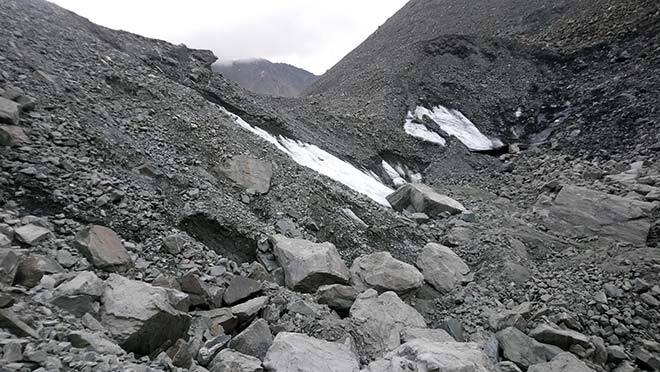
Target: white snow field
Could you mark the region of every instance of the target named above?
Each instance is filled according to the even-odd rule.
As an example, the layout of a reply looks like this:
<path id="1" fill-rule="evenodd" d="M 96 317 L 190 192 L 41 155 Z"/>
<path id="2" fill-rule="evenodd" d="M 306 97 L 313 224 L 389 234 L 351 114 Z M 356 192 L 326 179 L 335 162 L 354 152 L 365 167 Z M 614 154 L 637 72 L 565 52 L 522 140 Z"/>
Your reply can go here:
<path id="1" fill-rule="evenodd" d="M 351 164 L 342 160 L 314 145 L 294 140 L 281 136 L 276 137 L 262 129 L 251 125 L 238 116 L 219 106 L 221 110 L 229 116 L 241 127 L 257 135 L 288 155 L 299 164 L 309 168 L 347 186 L 357 192 L 365 195 L 382 205 L 391 207 L 385 197 L 394 191 L 380 181 L 376 175 L 372 172 L 360 170 Z"/>
<path id="2" fill-rule="evenodd" d="M 432 120 L 443 131 L 448 134 L 456 137 L 471 150 L 492 150 L 504 145 L 499 139 L 491 139 L 482 134 L 475 125 L 458 110 L 448 109 L 442 106 L 436 106 L 431 110 L 421 106 L 417 106 L 414 113 L 409 112 L 404 125 L 404 130 L 409 134 L 426 141 L 435 143 L 444 146 L 446 142 L 439 134 L 430 130 L 422 124 L 417 124 L 412 121 L 417 120 L 421 121 L 426 117 Z"/>

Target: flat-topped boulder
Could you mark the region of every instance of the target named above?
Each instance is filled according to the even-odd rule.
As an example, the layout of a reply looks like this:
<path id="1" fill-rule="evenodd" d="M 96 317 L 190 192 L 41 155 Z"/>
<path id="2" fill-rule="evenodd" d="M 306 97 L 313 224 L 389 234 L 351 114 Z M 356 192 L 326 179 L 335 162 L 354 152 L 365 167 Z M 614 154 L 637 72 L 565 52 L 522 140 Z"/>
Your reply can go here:
<path id="1" fill-rule="evenodd" d="M 651 225 L 651 216 L 655 204 L 628 198 L 609 194 L 576 186 L 566 185 L 550 200 L 545 200 L 541 202 L 537 209 L 546 226 L 559 233 L 576 237 L 600 236 L 628 242 L 639 245 L 645 245 Z"/>
<path id="2" fill-rule="evenodd" d="M 448 212 L 452 214 L 459 214 L 467 209 L 459 202 L 445 195 L 440 194 L 430 187 L 426 185 L 417 183 L 407 184 L 402 186 L 393 193 L 386 197 L 387 200 L 395 210 L 401 211 L 406 210 L 410 212 L 417 212 L 424 213 L 433 218 L 443 212 Z"/>
<path id="3" fill-rule="evenodd" d="M 316 372 L 320 371 L 335 372 L 356 372 L 360 370 L 358 358 L 351 350 L 349 346 L 340 343 L 321 340 L 299 333 L 279 332 L 275 338 L 265 357 L 263 364 L 267 371 L 276 372 Z"/>
<path id="4" fill-rule="evenodd" d="M 369 288 L 373 288 L 379 292 L 392 291 L 399 293 L 405 293 L 422 286 L 424 278 L 418 269 L 411 265 L 396 259 L 388 252 L 379 252 L 359 257 L 354 260 L 350 270 L 352 283 L 358 291 L 363 291 Z"/>
<path id="5" fill-rule="evenodd" d="M 124 270 L 132 265 L 132 260 L 117 234 L 112 230 L 106 227 L 97 225 L 89 225 L 77 233 L 75 241 L 75 245 L 87 259 L 91 263 L 97 268 L 112 272 Z"/>
<path id="6" fill-rule="evenodd" d="M 252 158 L 247 156 L 239 155 L 232 158 L 229 162 L 227 167 L 222 167 L 216 168 L 219 172 L 246 189 L 250 189 L 263 195 L 269 191 L 273 171 L 271 162 Z"/>
<path id="7" fill-rule="evenodd" d="M 350 279 L 350 274 L 346 265 L 332 243 L 316 243 L 301 239 L 293 239 L 280 235 L 274 235 L 269 239 L 273 246 L 273 251 L 284 272 L 286 286 L 293 290 L 304 292 L 315 292 L 320 286 L 330 284 L 347 284 Z"/>

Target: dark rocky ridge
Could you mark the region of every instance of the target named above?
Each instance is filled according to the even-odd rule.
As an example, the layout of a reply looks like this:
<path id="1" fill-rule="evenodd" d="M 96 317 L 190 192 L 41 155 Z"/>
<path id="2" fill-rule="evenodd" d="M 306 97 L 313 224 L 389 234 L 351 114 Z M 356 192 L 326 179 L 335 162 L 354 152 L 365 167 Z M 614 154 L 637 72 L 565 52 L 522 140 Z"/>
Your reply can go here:
<path id="1" fill-rule="evenodd" d="M 481 1 L 465 4 L 466 24 L 483 24 L 482 34 L 435 34 L 413 46 L 419 72 L 409 70 L 413 80 L 438 67 L 443 80 L 457 80 L 472 96 L 441 90 L 431 78 L 425 86 L 398 91 L 375 73 L 373 89 L 387 99 L 324 93 L 298 99 L 257 97 L 211 71 L 212 53 L 103 28 L 45 1 L 12 0 L 0 2 L 0 95 L 22 111 L 16 127 L 0 127 L 0 310 L 1 368 L 62 370 L 173 369 L 219 369 L 235 357 L 254 369 L 286 370 L 289 354 L 277 352 L 290 342 L 294 355 L 305 354 L 306 369 L 314 371 L 333 363 L 305 353 L 319 344 L 349 371 L 383 357 L 385 350 L 407 359 L 441 352 L 458 354 L 457 362 L 475 359 L 484 371 L 510 371 L 533 360 L 538 371 L 549 358 L 586 371 L 655 370 L 660 350 L 660 258 L 657 221 L 660 192 L 659 146 L 652 146 L 657 115 L 652 105 L 657 87 L 657 17 L 651 2 L 581 2 L 550 12 L 522 31 L 519 16 L 539 11 L 540 2 L 497 1 L 504 18 L 481 19 L 494 12 Z M 376 167 L 382 159 L 399 160 L 422 172 L 424 182 L 461 203 L 469 211 L 432 217 L 387 209 L 331 180 L 297 164 L 270 145 L 240 128 L 216 106 L 221 105 L 267 131 L 313 143 L 362 167 Z M 455 139 L 444 149 L 415 140 L 401 131 L 404 112 L 418 103 L 453 103 L 472 118 L 487 114 L 496 101 L 536 82 L 540 90 L 526 93 L 548 117 L 535 130 L 563 117 L 546 143 L 528 147 L 526 139 L 499 156 L 471 152 Z M 225 171 L 243 156 L 271 164 L 267 193 L 239 186 Z M 84 243 L 91 261 L 84 258 L 76 241 L 90 223 L 112 228 L 101 244 Z M 601 126 L 608 119 L 625 120 L 633 110 L 647 119 L 637 132 L 617 132 L 617 126 Z M 433 7 L 449 2 L 413 2 L 400 13 L 410 17 L 441 12 Z M 304 278 L 306 292 L 323 283 L 315 295 L 290 291 L 282 277 L 294 271 Z M 276 245 L 288 238 L 309 240 L 289 246 L 300 265 L 287 265 Z M 477 342 L 434 348 L 427 338 Z M 426 90 L 433 92 L 400 105 L 383 105 Z M 574 87 L 585 94 L 565 108 L 564 100 Z M 515 71 L 506 64 L 522 68 L 528 81 L 515 86 Z M 474 120 L 484 132 L 499 133 L 488 121 Z M 508 114 L 524 104 L 516 101 L 500 108 Z M 190 331 L 162 326 L 174 320 Z M 583 49 L 587 34 L 600 42 Z M 111 257 L 122 258 L 122 265 L 107 265 Z M 123 349 L 149 355 L 141 358 L 124 353 Z M 306 250 L 320 246 L 319 253 L 310 258 Z M 555 50 L 537 46 L 553 40 Z M 484 90 L 475 78 L 488 77 Z M 423 12 L 411 12 L 410 6 L 424 6 Z M 288 333 L 303 333 L 330 343 Z M 626 22 L 637 19 L 637 32 Z M 447 267 L 435 277 L 433 267 Z M 344 284 L 350 266 L 350 287 Z M 619 95 L 619 86 L 631 89 Z"/>
<path id="2" fill-rule="evenodd" d="M 212 66 L 213 71 L 221 74 L 226 78 L 237 83 L 238 85 L 247 90 L 254 93 L 278 97 L 297 97 L 319 77 L 303 69 L 284 63 L 274 63 L 264 59 L 252 59 L 250 60 L 238 60 L 224 63 L 217 63 Z"/>

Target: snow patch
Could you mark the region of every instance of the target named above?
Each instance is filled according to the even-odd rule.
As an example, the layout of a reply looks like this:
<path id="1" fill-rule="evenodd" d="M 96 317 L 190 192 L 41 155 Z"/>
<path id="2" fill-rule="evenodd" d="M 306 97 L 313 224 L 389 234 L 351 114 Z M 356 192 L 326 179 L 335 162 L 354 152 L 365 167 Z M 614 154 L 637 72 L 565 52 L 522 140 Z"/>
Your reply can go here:
<path id="1" fill-rule="evenodd" d="M 445 139 L 440 136 L 439 134 L 428 129 L 425 125 L 421 124 L 413 123 L 414 118 L 411 113 L 408 113 L 408 116 L 404 124 L 404 129 L 406 133 L 413 136 L 421 139 L 424 141 L 435 143 L 444 146 L 446 143 Z"/>
<path id="2" fill-rule="evenodd" d="M 442 131 L 449 135 L 455 136 L 465 145 L 472 150 L 491 150 L 503 146 L 503 143 L 498 139 L 491 139 L 482 134 L 473 123 L 458 110 L 448 109 L 442 106 L 437 106 L 430 110 L 422 106 L 417 106 L 415 110 L 414 114 L 409 112 L 404 127 L 407 133 L 421 138 L 420 132 L 421 128 L 415 127 L 418 132 L 412 133 L 406 128 L 412 128 L 411 125 L 422 126 L 424 125 L 412 123 L 414 119 L 421 121 L 427 117 L 437 124 Z M 446 140 L 438 135 L 443 140 L 441 144 L 434 136 L 436 143 L 444 145 Z M 437 133 L 429 131 L 425 126 L 423 129 L 437 135 Z M 424 139 L 429 140 L 428 134 L 423 134 L 428 137 Z"/>
<path id="3" fill-rule="evenodd" d="M 382 205 L 390 207 L 386 197 L 394 191 L 382 183 L 373 172 L 365 172 L 314 145 L 280 136 L 276 137 L 262 129 L 251 125 L 238 116 L 219 106 L 221 110 L 235 121 L 241 127 L 257 135 L 288 155 L 296 162 L 347 186 L 357 192 L 365 195 Z"/>

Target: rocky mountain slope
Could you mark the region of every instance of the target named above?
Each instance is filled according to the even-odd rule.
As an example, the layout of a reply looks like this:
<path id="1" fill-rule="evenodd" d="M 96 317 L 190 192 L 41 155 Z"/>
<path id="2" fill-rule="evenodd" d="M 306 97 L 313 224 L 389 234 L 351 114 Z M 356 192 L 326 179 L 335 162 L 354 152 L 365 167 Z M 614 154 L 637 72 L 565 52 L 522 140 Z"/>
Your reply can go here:
<path id="1" fill-rule="evenodd" d="M 299 96 L 301 92 L 312 84 L 319 77 L 303 69 L 284 63 L 274 63 L 264 59 L 254 59 L 252 60 L 239 60 L 226 63 L 217 63 L 212 66 L 213 70 L 221 74 L 226 78 L 237 83 L 241 87 L 253 93 L 268 95 L 278 97 L 295 97 Z"/>
<path id="2" fill-rule="evenodd" d="M 541 2 L 498 1 L 462 3 L 413 1 L 364 44 L 409 27 L 428 27 L 434 39 L 401 39 L 402 43 L 434 51 L 409 72 L 418 78 L 432 66 L 448 65 L 443 80 L 429 78 L 428 84 L 457 79 L 473 98 L 415 82 L 409 92 L 393 84 L 398 73 L 373 71 L 363 82 L 375 81 L 371 93 L 350 82 L 334 83 L 332 70 L 302 99 L 255 96 L 212 71 L 213 53 L 104 28 L 48 2 L 37 0 L 0 1 L 0 370 L 32 370 L 359 371 L 651 371 L 660 369 L 660 257 L 657 220 L 660 191 L 656 101 L 658 17 L 654 2 L 582 2 L 547 11 Z M 435 28 L 413 20 L 447 12 L 449 20 L 480 33 L 495 50 L 507 49 L 491 63 L 477 36 L 445 37 L 443 32 L 459 33 L 458 26 Z M 540 134 L 512 138 L 510 120 L 500 127 L 485 119 L 498 101 L 509 95 L 516 99 L 500 108 Z M 521 91 L 504 78 L 516 76 L 515 68 L 543 73 L 522 74 Z M 455 40 L 477 40 L 480 58 Z M 510 89 L 499 96 L 491 86 Z M 632 125 L 635 131 L 622 131 L 620 124 Z M 413 18 L 396 24 L 403 14 Z M 521 30 L 522 19 L 533 24 Z"/>

